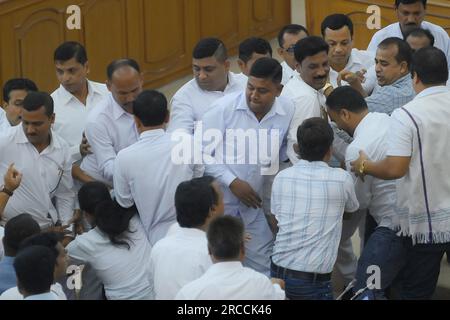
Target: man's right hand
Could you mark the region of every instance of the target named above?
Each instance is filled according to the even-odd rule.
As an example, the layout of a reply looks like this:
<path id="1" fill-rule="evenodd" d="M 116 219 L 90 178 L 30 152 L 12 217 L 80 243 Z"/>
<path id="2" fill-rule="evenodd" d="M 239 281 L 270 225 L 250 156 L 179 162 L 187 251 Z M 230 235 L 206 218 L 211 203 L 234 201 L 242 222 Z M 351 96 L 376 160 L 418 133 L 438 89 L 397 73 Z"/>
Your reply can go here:
<path id="1" fill-rule="evenodd" d="M 247 182 L 236 178 L 230 185 L 230 189 L 235 196 L 243 203 L 248 207 L 251 207 L 255 209 L 261 208 L 262 201 L 259 196 Z"/>
<path id="2" fill-rule="evenodd" d="M 80 145 L 80 153 L 83 158 L 87 155 L 92 154 L 91 147 L 84 133 L 83 134 L 82 141 Z"/>
<path id="3" fill-rule="evenodd" d="M 19 171 L 14 168 L 14 164 L 11 164 L 8 169 L 4 176 L 4 184 L 5 188 L 12 192 L 18 188 L 20 184 L 22 179 L 22 175 Z"/>

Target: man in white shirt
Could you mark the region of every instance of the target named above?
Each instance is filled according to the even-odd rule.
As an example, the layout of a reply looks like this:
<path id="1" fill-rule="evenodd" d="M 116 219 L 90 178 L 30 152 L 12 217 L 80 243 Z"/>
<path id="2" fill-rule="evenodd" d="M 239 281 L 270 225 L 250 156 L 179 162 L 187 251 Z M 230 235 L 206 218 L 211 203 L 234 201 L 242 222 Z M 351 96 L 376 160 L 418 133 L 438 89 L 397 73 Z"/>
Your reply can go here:
<path id="1" fill-rule="evenodd" d="M 206 160 L 205 172 L 218 180 L 224 190 L 225 214 L 240 217 L 244 222 L 246 232 L 250 234 L 251 240 L 246 243 L 246 257 L 244 265 L 268 275 L 270 271 L 270 258 L 273 242 L 273 235 L 266 220 L 262 206 L 262 197 L 264 177 L 278 173 L 280 162 L 287 160 L 286 147 L 288 130 L 294 111 L 293 103 L 288 99 L 279 96 L 281 89 L 282 68 L 277 60 L 269 58 L 261 58 L 255 62 L 251 70 L 246 91 L 236 95 L 230 95 L 219 100 L 213 110 L 207 113 L 203 119 L 204 144 Z M 210 135 L 213 135 L 214 147 L 210 143 Z"/>
<path id="2" fill-rule="evenodd" d="M 306 28 L 300 25 L 296 24 L 291 24 L 283 27 L 280 31 L 278 35 L 278 40 L 279 48 L 277 49 L 278 53 L 283 59 L 281 65 L 283 69 L 283 76 L 281 84 L 286 85 L 290 79 L 297 75 L 297 63 L 294 56 L 294 48 L 297 42 L 305 37 L 310 36 Z"/>
<path id="3" fill-rule="evenodd" d="M 333 293 L 331 283 L 331 273 L 336 260 L 341 235 L 342 223 L 344 212 L 355 212 L 358 208 L 358 203 L 350 174 L 339 168 L 330 168 L 327 163 L 331 158 L 331 149 L 334 133 L 327 120 L 319 118 L 311 118 L 304 121 L 298 129 L 296 149 L 302 159 L 292 167 L 282 171 L 276 177 L 273 185 L 271 207 L 279 228 L 275 242 L 271 268 L 272 276 L 282 278 L 286 283 L 286 297 L 292 299 L 333 300 Z"/>
<path id="4" fill-rule="evenodd" d="M 71 223 L 73 214 L 75 195 L 72 189 L 73 184 L 71 172 L 71 160 L 68 147 L 64 140 L 51 131 L 51 126 L 54 121 L 53 104 L 52 98 L 47 93 L 39 92 L 30 92 L 24 100 L 22 114 L 22 125 L 13 129 L 9 135 L 0 138 L 0 176 L 4 175 L 12 163 L 23 176 L 20 185 L 11 196 L 5 208 L 2 219 L 3 223 L 9 219 L 24 212 L 31 214 L 42 228 L 58 225 L 66 226 Z"/>
<path id="5" fill-rule="evenodd" d="M 369 267 L 375 265 L 379 267 L 381 272 L 380 287 L 376 288 L 375 293 L 378 299 L 384 298 L 384 290 L 390 286 L 403 266 L 406 259 L 406 251 L 403 245 L 403 239 L 395 234 L 400 228 L 400 222 L 395 206 L 397 197 L 395 180 L 383 180 L 372 177 L 367 177 L 363 180 L 352 175 L 354 179 L 356 195 L 361 209 L 366 209 L 376 222 L 377 227 L 367 240 L 358 263 L 356 274 L 357 281 L 354 288 L 355 292 L 366 287 L 368 279 L 371 275 Z M 359 156 L 359 151 L 364 150 L 372 160 L 381 160 L 386 156 L 387 148 L 387 142 L 390 132 L 390 118 L 387 114 L 369 112 L 366 102 L 359 92 L 347 85 L 334 90 L 327 98 L 327 110 L 330 117 L 339 127 L 350 135 L 353 139 L 346 150 L 345 160 L 347 171 L 351 169 L 350 162 L 356 160 Z"/>
<path id="6" fill-rule="evenodd" d="M 177 188 L 175 195 L 175 203 L 177 211 L 177 220 L 180 227 L 173 234 L 158 241 L 152 249 L 150 260 L 150 265 L 154 286 L 155 299 L 172 300 L 183 286 L 203 275 L 212 264 L 211 258 L 208 251 L 207 244 L 206 231 L 211 221 L 224 213 L 223 194 L 218 183 L 211 177 L 207 176 L 183 182 Z"/>
<path id="7" fill-rule="evenodd" d="M 111 187 L 113 184 L 114 162 L 118 152 L 134 143 L 138 140 L 139 135 L 135 125 L 133 114 L 133 103 L 136 98 L 142 91 L 143 81 L 139 66 L 135 60 L 131 59 L 120 59 L 112 62 L 107 69 L 107 86 L 110 93 L 106 98 L 101 101 L 94 111 L 89 114 L 85 131 L 86 137 L 91 147 L 92 153 L 83 158 L 80 168 L 80 174 L 74 176 L 79 180 L 85 182 L 96 180 L 103 182 Z"/>
<path id="8" fill-rule="evenodd" d="M 56 119 L 53 127 L 54 131 L 68 143 L 73 157 L 73 162 L 78 161 L 89 152 L 90 147 L 87 142 L 82 140 L 88 114 L 108 93 L 106 85 L 88 80 L 89 66 L 86 50 L 80 43 L 74 42 L 64 42 L 54 51 L 54 59 L 56 70 L 56 75 L 60 85 L 51 95 L 54 101 Z"/>
<path id="9" fill-rule="evenodd" d="M 242 74 L 248 77 L 252 66 L 255 61 L 260 58 L 265 57 L 272 58 L 272 49 L 270 43 L 266 40 L 262 38 L 252 37 L 241 42 L 239 46 L 239 53 L 237 62 Z"/>
<path id="10" fill-rule="evenodd" d="M 202 119 L 205 113 L 209 111 L 216 100 L 228 94 L 238 92 L 245 88 L 247 77 L 230 72 L 230 63 L 225 45 L 221 40 L 214 38 L 206 38 L 199 41 L 193 50 L 193 58 L 192 62 L 193 68 L 194 78 L 178 90 L 171 100 L 171 119 L 169 125 L 169 131 L 182 130 L 191 134 L 194 132 L 196 122 Z"/>
<path id="11" fill-rule="evenodd" d="M 271 279 L 251 269 L 244 267 L 241 262 L 244 258 L 245 254 L 244 239 L 244 228 L 241 221 L 236 218 L 227 216 L 217 218 L 211 222 L 207 232 L 208 250 L 214 263 L 206 272 L 203 276 L 185 285 L 176 295 L 175 300 L 285 300 L 285 295 L 283 290 L 284 286 L 284 282 L 279 279 Z"/>
<path id="12" fill-rule="evenodd" d="M 390 135 L 386 156 L 383 160 L 371 161 L 364 152 L 360 152 L 360 157 L 351 163 L 353 171 L 360 176 L 370 175 L 380 179 L 397 179 L 397 208 L 402 234 L 409 237 L 404 239 L 408 250 L 406 266 L 401 272 L 402 278 L 400 294 L 403 299 L 431 299 L 438 280 L 441 262 L 444 252 L 450 249 L 450 200 L 448 196 L 450 189 L 449 171 L 448 164 L 450 160 L 450 141 L 444 133 L 448 132 L 450 113 L 448 106 L 450 92 L 445 85 L 448 79 L 448 64 L 444 53 L 440 49 L 428 47 L 418 50 L 413 57 L 412 69 L 413 75 L 413 85 L 417 95 L 410 103 L 392 113 Z"/>
<path id="13" fill-rule="evenodd" d="M 56 255 L 51 249 L 46 246 L 38 245 L 32 245 L 21 250 L 15 258 L 14 265 L 17 277 L 17 286 L 20 293 L 24 296 L 24 300 L 58 300 L 57 296 L 51 292 L 51 286 L 54 281 L 54 272 L 56 261 Z"/>
<path id="14" fill-rule="evenodd" d="M 151 245 L 154 245 L 157 241 L 165 236 L 169 228 L 176 220 L 176 213 L 173 199 L 177 187 L 181 182 L 192 179 L 194 175 L 195 164 L 191 161 L 186 164 L 174 161 L 172 152 L 177 144 L 172 138 L 171 134 L 166 132 L 165 128 L 169 119 L 169 113 L 167 107 L 167 100 L 163 94 L 153 90 L 143 92 L 134 100 L 133 111 L 137 130 L 141 136 L 137 142 L 119 152 L 114 165 L 114 191 L 116 199 L 121 206 L 128 208 L 135 204 Z"/>
<path id="15" fill-rule="evenodd" d="M 368 51 L 375 53 L 379 44 L 385 39 L 391 37 L 397 37 L 401 39 L 405 39 L 405 36 L 409 30 L 420 27 L 421 28 L 429 30 L 435 38 L 435 46 L 444 52 L 449 62 L 450 60 L 450 42 L 448 34 L 442 27 L 423 20 L 426 14 L 426 0 L 395 0 L 395 8 L 397 16 L 399 22 L 391 24 L 375 33 L 368 47 Z"/>
<path id="16" fill-rule="evenodd" d="M 0 109 L 0 135 L 4 135 L 8 133 L 11 128 L 20 124 L 21 120 L 21 113 L 24 99 L 29 92 L 34 92 L 38 91 L 38 89 L 34 82 L 28 79 L 24 78 L 15 78 L 7 81 L 3 86 L 3 99 L 4 103 Z"/>
<path id="17" fill-rule="evenodd" d="M 297 143 L 296 138 L 297 130 L 303 121 L 309 118 L 324 116 L 325 97 L 324 93 L 329 75 L 330 69 L 328 55 L 329 46 L 322 38 L 314 36 L 309 36 L 299 41 L 295 46 L 295 50 L 294 54 L 297 62 L 297 69 L 299 74 L 292 78 L 284 87 L 281 95 L 291 99 L 295 105 L 295 112 L 289 131 L 287 151 L 290 161 L 294 164 L 299 161 L 298 154 L 293 150 L 293 145 Z"/>
<path id="18" fill-rule="evenodd" d="M 329 46 L 329 52 L 328 52 L 330 67 L 330 82 L 334 88 L 340 86 L 339 79 L 349 73 L 360 74 L 362 78 L 365 72 L 374 64 L 374 55 L 364 51 L 353 48 L 353 24 L 351 20 L 347 15 L 341 14 L 334 14 L 326 17 L 321 24 L 321 30 L 322 36 Z M 366 92 L 371 93 L 376 84 L 376 80 L 371 82 L 364 79 L 362 86 Z M 342 86 L 347 84 L 344 80 Z"/>

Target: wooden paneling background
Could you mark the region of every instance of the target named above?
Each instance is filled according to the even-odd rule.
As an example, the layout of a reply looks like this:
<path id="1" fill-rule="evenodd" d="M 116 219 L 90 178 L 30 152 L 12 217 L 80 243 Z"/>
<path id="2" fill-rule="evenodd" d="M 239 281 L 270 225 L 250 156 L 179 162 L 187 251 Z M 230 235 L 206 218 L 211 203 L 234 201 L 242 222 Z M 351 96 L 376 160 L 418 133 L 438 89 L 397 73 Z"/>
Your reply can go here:
<path id="1" fill-rule="evenodd" d="M 372 36 L 377 30 L 369 30 L 366 25 L 366 21 L 369 16 L 366 12 L 368 5 L 378 5 L 381 9 L 381 23 L 383 27 L 397 21 L 396 14 L 394 8 L 394 0 L 306 0 L 306 6 L 307 28 L 312 34 L 321 35 L 320 27 L 321 23 L 326 16 L 335 13 L 343 13 L 350 16 L 354 24 L 354 33 L 355 37 L 354 42 L 354 46 L 360 49 L 366 49 L 370 41 Z M 424 20 L 440 25 L 450 33 L 450 0 L 429 0 L 427 6 L 427 16 Z"/>
<path id="2" fill-rule="evenodd" d="M 191 72 L 191 52 L 196 42 L 202 37 L 213 36 L 220 37 L 234 54 L 240 41 L 251 35 L 263 36 L 268 39 L 274 37 L 282 26 L 290 22 L 290 0 L 5 0 L 0 0 L 0 85 L 9 78 L 21 76 L 33 79 L 41 89 L 51 92 L 57 87 L 53 61 L 53 51 L 62 41 L 73 40 L 83 43 L 87 48 L 91 72 L 89 78 L 103 83 L 107 64 L 115 58 L 130 57 L 136 59 L 142 67 L 147 88 L 160 86 Z M 73 4 L 79 5 L 82 13 L 82 30 L 67 30 L 66 25 L 66 8 Z"/>

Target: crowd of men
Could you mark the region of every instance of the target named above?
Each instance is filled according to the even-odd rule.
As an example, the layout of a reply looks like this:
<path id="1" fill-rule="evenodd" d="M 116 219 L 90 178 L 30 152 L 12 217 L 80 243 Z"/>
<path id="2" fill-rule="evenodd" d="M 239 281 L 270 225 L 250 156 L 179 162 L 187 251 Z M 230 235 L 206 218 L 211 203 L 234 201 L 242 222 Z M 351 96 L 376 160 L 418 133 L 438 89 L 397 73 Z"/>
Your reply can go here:
<path id="1" fill-rule="evenodd" d="M 427 0 L 395 0 L 398 21 L 375 33 L 366 51 L 353 48 L 354 30 L 352 20 L 344 14 L 331 14 L 322 21 L 321 35 L 311 35 L 302 25 L 287 25 L 279 32 L 277 51 L 284 61 L 274 60 L 271 45 L 265 39 L 252 37 L 240 43 L 238 65 L 242 73 L 232 73 L 225 43 L 216 38 L 202 38 L 192 51 L 193 79 L 178 90 L 169 103 L 161 92 L 143 89 L 143 78 L 138 62 L 125 57 L 111 62 L 106 71 L 107 85 L 88 80 L 89 64 L 85 48 L 77 42 L 63 42 L 54 52 L 56 75 L 60 85 L 52 94 L 39 91 L 32 79 L 14 78 L 3 84 L 3 107 L 0 111 L 0 175 L 4 180 L 0 192 L 0 207 L 2 247 L 0 251 L 0 299 L 56 300 L 71 299 L 336 299 L 333 292 L 343 292 L 342 299 L 430 299 L 435 291 L 444 254 L 450 255 L 450 138 L 449 36 L 440 26 L 424 21 Z M 361 238 L 361 256 L 355 256 L 351 240 L 357 229 Z M 346 288 L 332 288 L 331 276 L 334 269 L 344 280 Z M 373 266 L 380 276 L 372 282 Z"/>

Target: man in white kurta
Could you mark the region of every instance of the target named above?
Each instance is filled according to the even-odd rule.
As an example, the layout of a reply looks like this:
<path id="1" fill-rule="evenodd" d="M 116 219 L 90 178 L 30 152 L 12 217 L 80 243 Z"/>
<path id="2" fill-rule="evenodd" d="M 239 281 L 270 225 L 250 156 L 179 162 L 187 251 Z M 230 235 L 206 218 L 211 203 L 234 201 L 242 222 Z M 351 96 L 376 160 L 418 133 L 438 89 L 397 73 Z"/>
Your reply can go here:
<path id="1" fill-rule="evenodd" d="M 448 168 L 450 143 L 445 134 L 449 129 L 448 120 L 450 116 L 448 105 L 450 94 L 445 84 L 448 79 L 448 67 L 445 55 L 441 50 L 429 47 L 418 50 L 413 57 L 414 72 L 413 83 L 417 96 L 409 103 L 393 112 L 391 117 L 392 122 L 388 144 L 387 157 L 381 161 L 373 162 L 363 153 L 352 164 L 352 170 L 359 175 L 367 174 L 382 179 L 397 179 L 397 204 L 401 233 L 407 237 L 405 241 L 408 251 L 406 266 L 402 271 L 401 297 L 405 299 L 430 299 L 436 287 L 442 258 L 445 251 L 450 249 L 450 201 L 448 195 L 450 191 L 449 172 Z"/>

